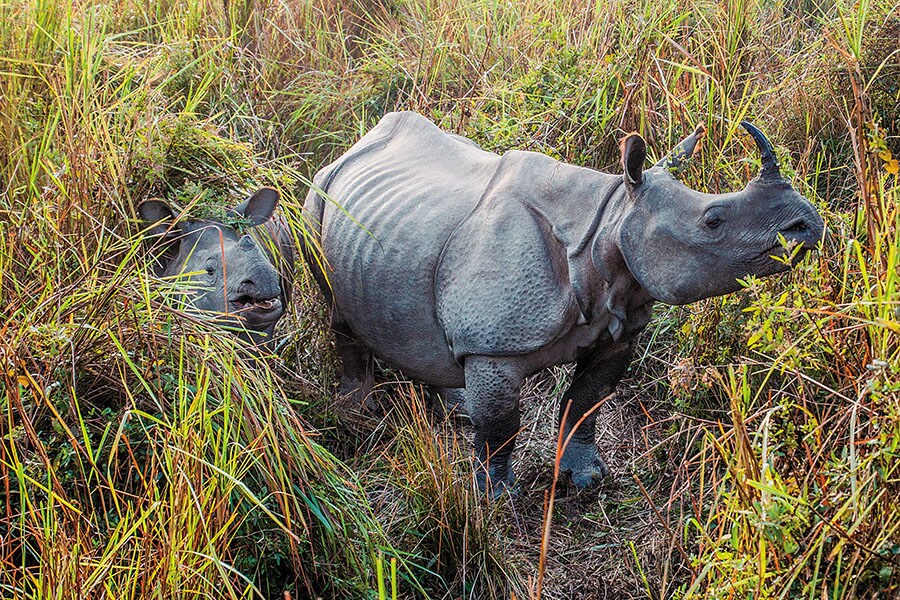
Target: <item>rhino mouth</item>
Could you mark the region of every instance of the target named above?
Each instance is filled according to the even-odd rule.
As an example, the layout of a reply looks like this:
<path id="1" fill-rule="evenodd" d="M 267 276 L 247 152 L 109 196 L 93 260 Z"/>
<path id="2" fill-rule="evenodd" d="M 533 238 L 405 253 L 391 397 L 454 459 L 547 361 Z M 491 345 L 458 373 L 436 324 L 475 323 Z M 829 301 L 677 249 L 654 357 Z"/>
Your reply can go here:
<path id="1" fill-rule="evenodd" d="M 762 270 L 765 275 L 772 274 L 788 270 L 796 265 L 802 260 L 809 250 L 807 244 L 802 241 L 792 240 L 788 240 L 787 248 L 778 241 L 758 254 L 753 262 L 762 266 Z"/>
<path id="2" fill-rule="evenodd" d="M 229 312 L 240 317 L 251 325 L 268 325 L 278 320 L 281 316 L 283 312 L 282 302 L 278 297 L 264 298 L 256 298 L 246 295 L 240 295 L 230 300 Z"/>

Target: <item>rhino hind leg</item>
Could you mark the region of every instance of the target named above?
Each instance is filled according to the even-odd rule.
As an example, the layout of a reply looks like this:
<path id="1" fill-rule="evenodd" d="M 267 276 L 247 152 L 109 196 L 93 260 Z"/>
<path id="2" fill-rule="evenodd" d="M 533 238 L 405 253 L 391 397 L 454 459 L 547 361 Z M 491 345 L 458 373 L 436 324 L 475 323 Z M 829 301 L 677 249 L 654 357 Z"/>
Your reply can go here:
<path id="1" fill-rule="evenodd" d="M 497 497 L 512 489 L 515 480 L 509 461 L 515 446 L 515 437 L 519 429 L 519 397 L 523 376 L 514 359 L 479 356 L 470 356 L 465 359 L 465 400 L 475 431 L 474 441 L 476 456 L 475 477 L 478 488 Z"/>
<path id="2" fill-rule="evenodd" d="M 445 419 L 449 418 L 454 421 L 471 424 L 471 418 L 465 393 L 465 388 L 458 388 L 436 387 L 431 389 L 431 407 L 436 418 L 441 419 Z"/>
<path id="3" fill-rule="evenodd" d="M 579 421 L 597 404 L 614 391 L 618 382 L 625 373 L 630 363 L 633 347 L 632 343 L 622 343 L 605 348 L 601 351 L 592 353 L 578 360 L 572 383 L 564 395 L 561 403 L 559 417 L 561 422 L 567 404 L 571 401 L 565 423 L 561 423 L 565 439 L 577 427 L 561 458 L 560 467 L 561 472 L 569 472 L 573 483 L 580 488 L 588 488 L 598 484 L 609 475 L 609 469 L 601 458 L 595 442 L 596 413 L 589 414 L 579 425 Z"/>
<path id="4" fill-rule="evenodd" d="M 342 364 L 342 372 L 339 390 L 339 394 L 349 396 L 354 400 L 371 408 L 368 404 L 374 383 L 374 360 L 372 354 L 360 343 L 346 324 L 337 319 L 333 319 L 332 330 L 335 336 L 335 347 Z"/>

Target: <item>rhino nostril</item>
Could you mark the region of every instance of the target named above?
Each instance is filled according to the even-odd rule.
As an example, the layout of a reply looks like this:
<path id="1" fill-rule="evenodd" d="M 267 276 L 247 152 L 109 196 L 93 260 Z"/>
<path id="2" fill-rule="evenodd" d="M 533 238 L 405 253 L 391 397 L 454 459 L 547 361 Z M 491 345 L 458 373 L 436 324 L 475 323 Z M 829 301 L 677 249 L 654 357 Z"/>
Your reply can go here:
<path id="1" fill-rule="evenodd" d="M 783 232 L 788 232 L 792 233 L 801 232 L 807 231 L 808 227 L 804 221 L 800 220 L 800 221 L 795 222 L 783 230 Z"/>

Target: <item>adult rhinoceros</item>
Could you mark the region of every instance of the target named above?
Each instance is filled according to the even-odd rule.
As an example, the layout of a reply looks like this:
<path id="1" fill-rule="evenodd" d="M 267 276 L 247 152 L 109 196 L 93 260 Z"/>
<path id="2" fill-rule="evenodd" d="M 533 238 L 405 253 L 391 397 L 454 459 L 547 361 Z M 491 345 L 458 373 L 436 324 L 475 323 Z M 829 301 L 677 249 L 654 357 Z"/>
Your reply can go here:
<path id="1" fill-rule="evenodd" d="M 524 378 L 548 366 L 576 361 L 575 376 L 562 401 L 572 403 L 563 427 L 566 436 L 603 396 L 610 394 L 628 367 L 637 334 L 648 324 L 653 303 L 685 304 L 740 289 L 736 279 L 749 275 L 764 276 L 787 270 L 782 240 L 801 247 L 795 257 L 814 247 L 823 234 L 823 222 L 815 209 L 781 175 L 770 143 L 753 125 L 744 124 L 762 153 L 762 171 L 742 192 L 714 195 L 693 191 L 675 179 L 669 171 L 693 151 L 702 129 L 685 139 L 668 158 L 645 171 L 646 146 L 639 134 L 628 135 L 621 143 L 623 175 L 611 175 L 563 163 L 535 152 L 510 151 L 500 156 L 484 151 L 468 140 L 442 131 L 422 116 L 410 112 L 388 114 L 342 157 L 318 172 L 304 209 L 323 250 L 325 271 L 313 260 L 313 270 L 332 308 L 332 325 L 343 366 L 342 391 L 366 395 L 372 387 L 372 353 L 416 380 L 446 388 L 460 388 L 475 429 L 478 483 L 483 489 L 489 480 L 498 490 L 514 481 L 508 463 L 520 425 L 518 399 Z M 590 414 L 577 428 L 560 462 L 577 486 L 588 487 L 608 474 L 594 442 L 595 417 Z"/>

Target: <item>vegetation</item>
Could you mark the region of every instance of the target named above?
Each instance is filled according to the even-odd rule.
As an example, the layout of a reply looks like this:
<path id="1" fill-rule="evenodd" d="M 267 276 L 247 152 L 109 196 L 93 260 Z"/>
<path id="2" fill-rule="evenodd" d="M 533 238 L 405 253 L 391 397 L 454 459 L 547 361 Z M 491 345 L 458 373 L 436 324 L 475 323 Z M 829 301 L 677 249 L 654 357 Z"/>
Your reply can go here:
<path id="1" fill-rule="evenodd" d="M 0 0 L 0 510 L 0 592 L 10 598 L 214 597 L 487 598 L 894 598 L 900 594 L 900 257 L 898 250 L 900 126 L 900 8 L 888 0 L 697 0 L 291 0 L 171 1 Z M 658 307 L 629 379 L 601 410 L 600 439 L 615 477 L 598 492 L 579 494 L 553 477 L 555 407 L 562 393 L 563 368 L 533 378 L 524 393 L 525 427 L 517 461 L 522 496 L 491 504 L 472 488 L 464 428 L 432 421 L 418 387 L 381 372 L 384 418 L 368 415 L 334 397 L 334 366 L 321 300 L 302 272 L 278 356 L 261 357 L 165 301 L 170 290 L 144 269 L 135 204 L 156 195 L 192 211 L 232 203 L 257 185 L 277 186 L 299 243 L 304 231 L 300 212 L 310 175 L 348 147 L 387 110 L 414 109 L 493 151 L 528 148 L 595 169 L 616 170 L 619 136 L 640 130 L 658 157 L 700 121 L 709 133 L 684 180 L 699 190 L 737 189 L 758 169 L 752 143 L 736 124 L 747 118 L 769 133 L 793 182 L 826 214 L 830 234 L 817 255 L 777 281 L 747 281 L 744 292 L 685 308 Z M 555 488 L 552 515 L 544 502 Z"/>

